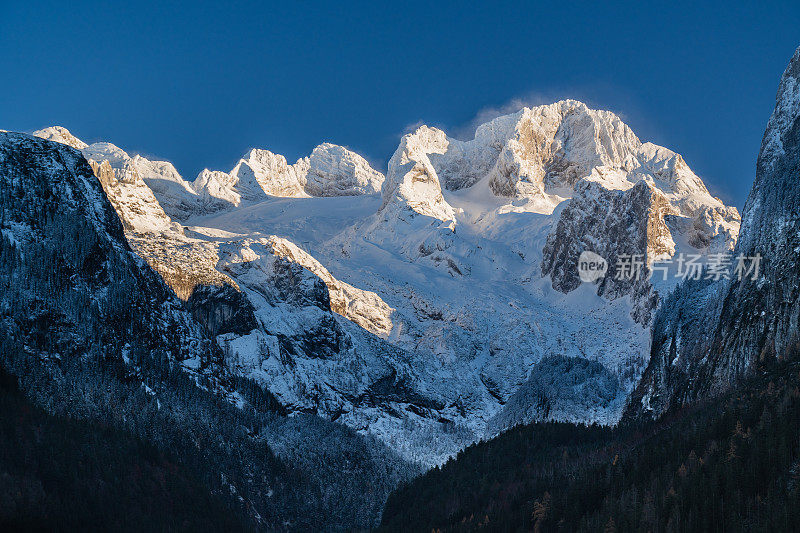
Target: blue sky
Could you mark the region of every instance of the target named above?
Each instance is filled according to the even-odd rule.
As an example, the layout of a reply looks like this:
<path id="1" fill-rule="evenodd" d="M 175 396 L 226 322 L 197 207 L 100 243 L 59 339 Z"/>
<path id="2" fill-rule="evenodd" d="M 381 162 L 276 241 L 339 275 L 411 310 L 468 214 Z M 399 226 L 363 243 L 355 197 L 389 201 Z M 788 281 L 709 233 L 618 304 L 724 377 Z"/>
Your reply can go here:
<path id="1" fill-rule="evenodd" d="M 133 2 L 118 8 L 111 2 L 0 2 L 0 128 L 27 131 L 54 124 L 64 125 L 86 141 L 109 140 L 128 150 L 172 160 L 188 180 L 204 167 L 228 170 L 249 147 L 262 147 L 284 154 L 293 162 L 324 140 L 346 145 L 383 167 L 406 129 L 421 121 L 463 135 L 475 120 L 521 102 L 538 104 L 570 97 L 619 113 L 640 137 L 680 151 L 715 194 L 741 207 L 751 186 L 761 135 L 772 108 L 779 77 L 800 40 L 800 1 L 736 6 L 721 2 L 610 3 L 602 2 L 541 3 L 495 2 L 485 4 L 410 2 L 377 3 Z"/>

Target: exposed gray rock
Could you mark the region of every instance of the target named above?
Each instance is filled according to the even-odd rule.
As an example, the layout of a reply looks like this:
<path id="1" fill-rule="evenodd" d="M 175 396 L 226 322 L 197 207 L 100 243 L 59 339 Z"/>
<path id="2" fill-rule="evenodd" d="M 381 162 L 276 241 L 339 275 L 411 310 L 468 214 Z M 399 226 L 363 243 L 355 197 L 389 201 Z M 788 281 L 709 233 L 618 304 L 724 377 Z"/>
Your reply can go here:
<path id="1" fill-rule="evenodd" d="M 666 302 L 656 318 L 653 331 L 650 363 L 628 406 L 626 417 L 658 416 L 670 408 L 725 390 L 759 363 L 778 358 L 797 357 L 800 353 L 800 209 L 800 47 L 781 78 L 775 108 L 764 135 L 756 168 L 756 179 L 745 206 L 740 236 L 734 255 L 749 258 L 760 256 L 759 270 L 716 282 L 690 282 L 681 287 Z M 745 267 L 754 266 L 753 261 L 745 261 Z"/>
<path id="2" fill-rule="evenodd" d="M 64 145 L 21 134 L 0 133 L 0 224 L 2 249 L 0 267 L 5 270 L 0 278 L 0 337 L 20 338 L 32 353 L 44 358 L 89 353 L 120 359 L 134 352 L 166 351 L 177 361 L 193 361 L 191 368 L 219 367 L 222 352 L 203 332 L 155 273 L 129 248 L 120 221 L 88 163 L 78 151 Z"/>
<path id="3" fill-rule="evenodd" d="M 742 237 L 735 252 L 747 257 L 762 256 L 759 276 L 744 276 L 742 280 L 733 279 L 723 304 L 714 348 L 722 357 L 713 359 L 711 369 L 715 381 L 724 384 L 737 377 L 755 361 L 766 358 L 796 355 L 800 349 L 800 330 L 797 325 L 800 314 L 800 48 L 798 48 L 782 77 L 778 91 L 776 107 L 766 129 L 756 169 L 756 178 L 743 212 Z"/>
<path id="4" fill-rule="evenodd" d="M 550 233 L 543 251 L 542 274 L 551 276 L 553 289 L 568 293 L 582 284 L 578 272 L 578 259 L 583 251 L 595 252 L 608 262 L 608 270 L 605 276 L 597 281 L 597 294 L 612 300 L 627 295 L 632 295 L 634 304 L 631 314 L 636 321 L 644 325 L 649 322 L 651 313 L 658 302 L 658 295 L 652 289 L 648 279 L 648 261 L 673 251 L 674 245 L 664 218 L 675 211 L 661 192 L 645 181 L 641 181 L 628 191 L 610 190 L 596 182 L 580 181 L 576 187 L 575 196 L 562 212 L 555 229 Z M 620 258 L 638 256 L 644 260 L 641 268 L 635 273 L 622 272 L 623 267 Z"/>
<path id="5" fill-rule="evenodd" d="M 206 328 L 212 336 L 228 333 L 243 335 L 248 333 L 257 327 L 253 306 L 243 293 L 228 285 L 201 285 L 194 288 L 186 303 L 187 307 L 198 322 Z"/>

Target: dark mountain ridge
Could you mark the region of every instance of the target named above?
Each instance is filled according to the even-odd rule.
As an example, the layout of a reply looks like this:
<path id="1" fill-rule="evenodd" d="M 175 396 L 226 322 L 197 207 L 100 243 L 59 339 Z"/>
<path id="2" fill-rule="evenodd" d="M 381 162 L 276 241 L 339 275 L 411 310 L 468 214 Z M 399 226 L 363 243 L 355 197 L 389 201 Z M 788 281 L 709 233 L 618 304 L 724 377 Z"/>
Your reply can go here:
<path id="1" fill-rule="evenodd" d="M 158 451 L 178 454 L 179 468 L 206 491 L 202 498 L 213 498 L 239 517 L 232 520 L 264 530 L 365 528 L 375 524 L 388 491 L 412 469 L 372 439 L 363 437 L 344 427 L 312 416 L 284 417 L 275 406 L 274 398 L 249 379 L 231 376 L 221 363 L 221 350 L 178 298 L 127 244 L 122 225 L 88 163 L 79 152 L 65 145 L 20 134 L 0 132 L 0 365 L 16 378 L 24 395 L 61 423 L 83 425 L 89 432 L 106 427 L 126 434 L 108 445 L 120 444 L 119 454 L 124 452 L 126 439 L 139 440 Z M 63 513 L 82 492 L 75 490 L 59 495 L 66 503 L 53 508 Z M 2 520 L 12 522 L 19 518 L 13 506 L 3 508 Z M 96 503 L 112 505 L 101 493 Z M 13 476 L 10 489 L 22 487 Z"/>
<path id="2" fill-rule="evenodd" d="M 650 362 L 636 390 L 630 397 L 626 418 L 658 416 L 670 408 L 721 392 L 732 386 L 759 361 L 784 358 L 797 351 L 800 343 L 800 48 L 798 48 L 781 78 L 774 111 L 767 125 L 757 162 L 755 180 L 744 209 L 740 234 L 733 257 L 732 270 L 742 261 L 742 273 L 718 281 L 690 280 L 665 301 L 654 320 Z"/>

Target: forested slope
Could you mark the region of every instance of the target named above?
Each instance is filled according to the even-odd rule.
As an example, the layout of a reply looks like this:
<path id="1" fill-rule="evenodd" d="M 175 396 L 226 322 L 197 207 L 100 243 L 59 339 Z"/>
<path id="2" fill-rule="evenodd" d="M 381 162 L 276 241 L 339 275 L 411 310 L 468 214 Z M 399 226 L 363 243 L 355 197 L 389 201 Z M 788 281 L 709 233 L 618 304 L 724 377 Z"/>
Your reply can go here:
<path id="1" fill-rule="evenodd" d="M 198 531 L 236 531 L 249 530 L 244 515 L 220 496 L 215 496 L 196 474 L 182 465 L 175 453 L 167 453 L 140 439 L 108 426 L 48 414 L 30 402 L 19 390 L 16 379 L 0 367 L 0 471 L 0 530 L 79 530 L 154 531 L 174 529 Z"/>
<path id="2" fill-rule="evenodd" d="M 671 413 L 659 421 L 610 429 L 558 423 L 540 423 L 515 428 L 490 441 L 470 447 L 440 469 L 434 469 L 391 495 L 383 516 L 383 531 L 473 531 L 481 529 L 506 531 L 791 531 L 800 523 L 800 364 L 795 360 L 757 369 L 756 375 L 729 394 Z"/>

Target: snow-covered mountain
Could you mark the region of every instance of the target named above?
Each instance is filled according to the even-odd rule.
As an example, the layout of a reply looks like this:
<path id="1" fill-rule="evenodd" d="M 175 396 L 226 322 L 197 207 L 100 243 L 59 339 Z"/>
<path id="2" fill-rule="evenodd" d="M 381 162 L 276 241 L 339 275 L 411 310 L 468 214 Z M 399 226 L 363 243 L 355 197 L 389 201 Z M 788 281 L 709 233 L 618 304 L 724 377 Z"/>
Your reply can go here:
<path id="1" fill-rule="evenodd" d="M 678 153 L 641 141 L 616 115 L 569 100 L 500 117 L 479 127 L 471 141 L 456 140 L 439 129 L 423 126 L 403 137 L 383 176 L 356 153 L 325 143 L 293 165 L 267 150 L 252 149 L 230 172 L 204 170 L 194 182 L 185 182 L 170 164 L 129 155 L 109 143 L 86 145 L 60 127 L 34 133 L 78 148 L 91 163 L 124 224 L 129 243 L 167 281 L 215 336 L 230 372 L 257 380 L 291 412 L 313 412 L 375 435 L 406 456 L 434 465 L 475 439 L 487 437 L 515 423 L 544 418 L 611 423 L 617 420 L 648 361 L 651 316 L 662 292 L 675 282 L 646 279 L 650 266 L 681 253 L 709 254 L 733 250 L 740 222 L 737 211 L 712 196 Z M 609 275 L 595 283 L 580 283 L 576 262 L 583 251 L 593 251 L 609 261 Z M 645 269 L 640 280 L 615 279 L 619 257 L 641 254 Z"/>

